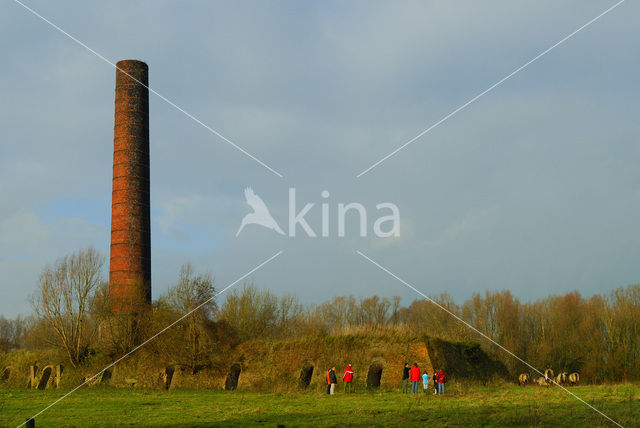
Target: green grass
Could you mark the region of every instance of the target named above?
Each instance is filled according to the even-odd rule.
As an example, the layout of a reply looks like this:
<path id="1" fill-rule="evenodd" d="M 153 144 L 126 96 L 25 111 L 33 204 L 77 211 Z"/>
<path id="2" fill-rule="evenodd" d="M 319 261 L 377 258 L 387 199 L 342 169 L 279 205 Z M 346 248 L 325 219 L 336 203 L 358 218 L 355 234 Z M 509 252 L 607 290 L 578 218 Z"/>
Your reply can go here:
<path id="1" fill-rule="evenodd" d="M 395 392 L 363 393 L 329 396 L 319 393 L 256 393 L 250 392 L 125 390 L 121 389 L 83 389 L 74 393 L 35 419 L 37 427 L 64 426 L 70 427 L 103 426 L 197 427 L 220 426 L 316 426 L 375 426 L 394 427 L 417 426 L 569 426 L 615 426 L 559 388 L 517 387 L 513 386 L 491 387 L 470 386 L 456 391 L 455 385 L 446 396 L 434 396 L 430 394 L 405 395 Z M 626 427 L 640 427 L 640 387 L 632 385 L 574 387 L 570 390 Z M 0 390 L 0 426 L 15 426 L 63 395 L 65 391 Z"/>

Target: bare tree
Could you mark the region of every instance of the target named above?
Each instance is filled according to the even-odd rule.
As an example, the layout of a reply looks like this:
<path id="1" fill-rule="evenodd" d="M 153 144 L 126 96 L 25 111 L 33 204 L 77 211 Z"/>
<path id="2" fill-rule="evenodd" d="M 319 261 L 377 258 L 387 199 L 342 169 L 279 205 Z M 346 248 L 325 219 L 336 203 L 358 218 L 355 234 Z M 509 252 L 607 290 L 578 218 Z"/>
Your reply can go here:
<path id="1" fill-rule="evenodd" d="M 391 304 L 391 310 L 390 323 L 394 325 L 398 323 L 399 321 L 400 302 L 401 300 L 400 296 L 395 295 L 392 297 Z"/>
<path id="2" fill-rule="evenodd" d="M 219 318 L 226 321 L 237 333 L 241 340 L 250 340 L 255 338 L 274 337 L 274 334 L 277 330 L 279 319 L 279 301 L 277 296 L 269 291 L 257 289 L 253 284 L 246 284 L 241 290 L 237 290 L 232 293 L 227 295 L 225 302 L 222 306 L 219 314 Z"/>
<path id="3" fill-rule="evenodd" d="M 188 342 L 185 350 L 189 360 L 189 364 L 193 372 L 197 372 L 200 366 L 206 363 L 209 348 L 213 341 L 214 320 L 218 305 L 214 299 L 215 293 L 214 282 L 209 274 L 195 274 L 191 265 L 187 264 L 181 267 L 178 283 L 169 289 L 166 295 L 161 298 L 161 304 L 169 308 L 176 314 L 181 316 L 195 309 L 199 308 L 187 317 L 183 324 Z"/>
<path id="4" fill-rule="evenodd" d="M 375 329 L 377 327 L 383 326 L 387 323 L 388 319 L 389 308 L 391 307 L 391 302 L 386 298 L 381 298 L 376 295 L 371 297 L 362 299 L 360 302 L 360 311 L 361 323 Z"/>
<path id="5" fill-rule="evenodd" d="M 24 317 L 19 316 L 14 319 L 8 319 L 3 316 L 0 316 L 0 351 L 10 351 L 24 346 L 25 337 L 27 328 L 27 321 Z"/>
<path id="6" fill-rule="evenodd" d="M 126 354 L 155 332 L 153 325 L 155 313 L 150 306 L 145 305 L 135 312 L 127 311 L 113 311 L 109 299 L 109 282 L 104 282 L 95 289 L 89 302 L 88 312 L 90 316 L 86 327 L 88 331 L 97 333 L 93 341 L 93 346 L 114 358 Z M 132 299 L 130 308 L 134 304 Z"/>
<path id="7" fill-rule="evenodd" d="M 296 296 L 292 294 L 286 294 L 280 297 L 278 315 L 279 313 L 279 319 L 277 328 L 279 337 L 295 337 L 303 322 L 304 306 L 301 304 Z"/>
<path id="8" fill-rule="evenodd" d="M 57 260 L 53 266 L 46 266 L 40 276 L 38 289 L 32 297 L 31 303 L 37 316 L 50 325 L 58 336 L 60 346 L 64 349 L 72 366 L 76 367 L 81 361 L 87 351 L 89 339 L 86 330 L 88 305 L 93 293 L 102 281 L 101 276 L 104 259 L 92 246 Z"/>

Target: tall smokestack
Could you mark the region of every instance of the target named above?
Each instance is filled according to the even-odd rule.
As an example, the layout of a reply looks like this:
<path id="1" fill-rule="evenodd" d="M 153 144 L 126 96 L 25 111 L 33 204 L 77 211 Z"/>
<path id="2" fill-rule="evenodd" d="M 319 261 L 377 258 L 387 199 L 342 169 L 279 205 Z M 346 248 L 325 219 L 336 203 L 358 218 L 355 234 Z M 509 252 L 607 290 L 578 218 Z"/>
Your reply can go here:
<path id="1" fill-rule="evenodd" d="M 148 67 L 146 63 L 136 60 L 124 60 L 118 62 L 116 72 L 114 141 L 112 199 L 109 293 L 112 312 L 138 312 L 151 302 L 150 200 L 149 142 Z"/>

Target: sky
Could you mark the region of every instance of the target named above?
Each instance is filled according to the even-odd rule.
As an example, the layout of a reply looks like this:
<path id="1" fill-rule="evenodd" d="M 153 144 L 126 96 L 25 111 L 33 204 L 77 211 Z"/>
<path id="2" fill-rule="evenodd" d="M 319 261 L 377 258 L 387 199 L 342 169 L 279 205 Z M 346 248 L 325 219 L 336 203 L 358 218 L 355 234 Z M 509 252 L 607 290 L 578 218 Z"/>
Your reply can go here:
<path id="1" fill-rule="evenodd" d="M 27 0 L 23 3 L 113 63 L 123 59 L 140 59 L 148 63 L 150 87 L 281 174 L 280 178 L 154 94 L 150 94 L 150 129 L 153 299 L 176 282 L 181 264 L 191 262 L 197 271 L 210 273 L 221 290 L 281 250 L 282 254 L 242 280 L 276 292 L 297 294 L 304 303 L 319 303 L 337 295 L 400 296 L 406 305 L 420 296 L 358 254 L 358 250 L 427 295 L 449 293 L 460 303 L 477 292 L 507 289 L 523 301 L 576 290 L 587 296 L 640 281 L 640 231 L 637 218 L 640 210 L 639 73 L 638 3 L 626 1 L 367 173 L 358 174 L 616 3 L 612 1 L 300 2 L 293 1 L 175 2 L 160 1 L 58 2 Z M 29 296 L 35 291 L 41 269 L 64 255 L 92 245 L 105 255 L 104 280 L 108 278 L 115 68 L 11 0 L 0 0 L 0 128 L 0 315 L 30 314 Z M 327 203 L 331 236 L 310 238 L 299 228 L 294 238 L 251 224 L 235 237 L 242 218 L 251 211 L 242 192 L 249 186 L 266 202 L 275 220 L 287 231 L 289 188 L 295 188 L 297 209 L 314 202 L 306 220 L 319 235 L 322 203 Z M 400 210 L 400 237 L 374 237 L 373 222 L 386 213 L 375 208 L 380 202 L 394 203 Z M 366 208 L 368 237 L 360 237 L 356 216 L 347 217 L 346 237 L 337 237 L 338 203 L 358 202 Z"/>

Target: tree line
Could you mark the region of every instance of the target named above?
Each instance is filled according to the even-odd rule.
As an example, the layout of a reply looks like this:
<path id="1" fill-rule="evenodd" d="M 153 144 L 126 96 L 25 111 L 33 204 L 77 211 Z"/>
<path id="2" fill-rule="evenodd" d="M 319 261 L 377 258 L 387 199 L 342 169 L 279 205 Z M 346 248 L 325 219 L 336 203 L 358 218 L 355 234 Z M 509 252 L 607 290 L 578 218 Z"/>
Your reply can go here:
<path id="1" fill-rule="evenodd" d="M 145 351 L 164 359 L 190 367 L 194 373 L 204 367 L 223 366 L 230 351 L 240 343 L 257 339 L 282 339 L 340 335 L 400 335 L 406 337 L 432 336 L 451 341 L 477 341 L 489 354 L 502 361 L 514 377 L 528 368 L 428 300 L 416 299 L 407 306 L 401 306 L 399 297 L 370 297 L 338 296 L 319 304 L 304 304 L 293 294 L 278 295 L 249 283 L 217 299 L 214 281 L 210 275 L 195 272 L 191 264 L 181 267 L 176 283 L 144 312 L 134 315 L 124 313 L 114 314 L 109 310 L 108 287 L 102 277 L 104 257 L 91 248 L 65 256 L 43 269 L 36 292 L 31 299 L 33 314 L 9 320 L 0 316 L 0 350 L 56 348 L 74 366 L 80 365 L 90 355 L 99 353 L 114 357 L 125 354 L 141 341 L 171 324 L 175 325 L 145 347 Z M 603 294 L 584 297 L 576 291 L 523 302 L 507 290 L 478 293 L 459 305 L 449 294 L 433 295 L 433 300 L 537 368 L 553 367 L 556 371 L 577 372 L 594 382 L 640 380 L 640 285 L 629 285 Z"/>

